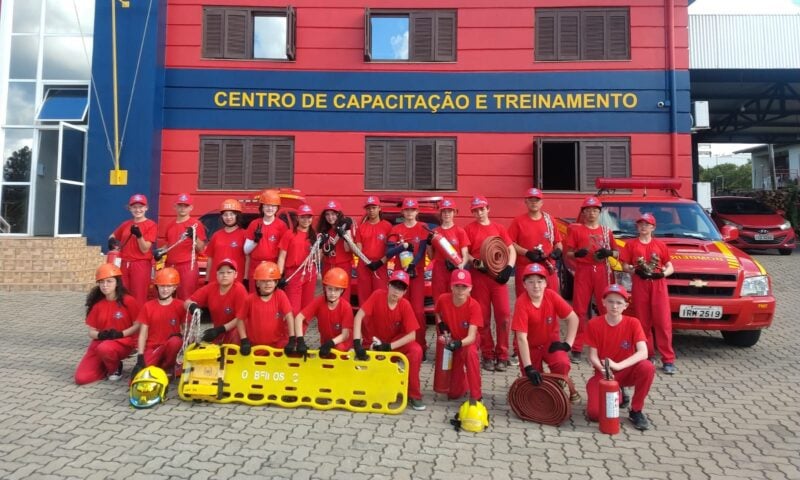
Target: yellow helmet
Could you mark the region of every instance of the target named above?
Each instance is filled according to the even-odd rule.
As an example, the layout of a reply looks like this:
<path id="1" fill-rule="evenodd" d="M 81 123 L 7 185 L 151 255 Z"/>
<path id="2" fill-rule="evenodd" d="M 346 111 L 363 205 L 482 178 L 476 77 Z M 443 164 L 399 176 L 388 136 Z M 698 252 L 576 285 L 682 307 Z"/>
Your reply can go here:
<path id="1" fill-rule="evenodd" d="M 153 366 L 142 369 L 133 379 L 130 386 L 130 404 L 135 408 L 150 408 L 165 401 L 169 382 L 167 375 L 163 369 Z"/>
<path id="2" fill-rule="evenodd" d="M 466 431 L 478 433 L 489 427 L 488 412 L 485 406 L 479 401 L 466 400 L 461 406 L 455 420 L 451 421 L 458 431 L 459 428 Z"/>

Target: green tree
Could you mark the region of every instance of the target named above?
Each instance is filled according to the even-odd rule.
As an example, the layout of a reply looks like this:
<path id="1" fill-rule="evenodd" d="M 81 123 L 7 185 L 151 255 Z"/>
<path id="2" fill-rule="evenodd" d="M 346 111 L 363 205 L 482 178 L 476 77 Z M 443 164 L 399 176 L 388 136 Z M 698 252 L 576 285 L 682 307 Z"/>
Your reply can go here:
<path id="1" fill-rule="evenodd" d="M 27 146 L 24 146 L 16 151 L 12 152 L 11 156 L 7 158 L 6 162 L 3 166 L 3 173 L 5 181 L 29 181 L 32 155 L 31 149 Z"/>
<path id="2" fill-rule="evenodd" d="M 720 164 L 713 167 L 707 168 L 700 167 L 700 181 L 711 183 L 715 192 L 726 190 L 747 190 L 752 189 L 752 167 L 750 162 L 740 166 L 729 163 Z"/>

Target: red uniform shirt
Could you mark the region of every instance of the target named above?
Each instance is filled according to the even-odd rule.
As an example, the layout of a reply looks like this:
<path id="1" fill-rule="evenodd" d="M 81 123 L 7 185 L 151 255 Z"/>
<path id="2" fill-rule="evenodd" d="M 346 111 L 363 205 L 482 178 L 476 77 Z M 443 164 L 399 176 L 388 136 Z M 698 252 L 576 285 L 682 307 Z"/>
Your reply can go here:
<path id="1" fill-rule="evenodd" d="M 185 317 L 185 308 L 182 302 L 174 299 L 169 305 L 162 305 L 156 300 L 150 300 L 143 306 L 137 318 L 138 323 L 148 326 L 148 331 L 146 345 L 148 349 L 165 344 L 170 335 L 177 333 L 181 333 L 181 324 Z"/>
<path id="2" fill-rule="evenodd" d="M 207 308 L 210 314 L 212 322 L 215 327 L 223 325 L 235 318 L 238 308 L 245 303 L 248 295 L 246 288 L 239 282 L 234 282 L 229 290 L 224 294 L 219 293 L 219 283 L 213 282 L 202 287 L 191 295 L 190 300 L 196 303 L 203 308 Z"/>
<path id="3" fill-rule="evenodd" d="M 376 337 L 384 343 L 390 343 L 418 329 L 419 325 L 411 305 L 407 299 L 401 298 L 393 310 L 388 307 L 388 292 L 384 290 L 375 290 L 361 308 L 366 315 L 364 320 L 365 328 L 370 336 Z"/>
<path id="4" fill-rule="evenodd" d="M 328 305 L 324 295 L 315 298 L 312 302 L 303 309 L 301 313 L 306 319 L 317 318 L 318 329 L 320 334 L 320 342 L 323 343 L 340 335 L 343 329 L 348 329 L 352 332 L 354 322 L 354 317 L 351 305 L 344 301 L 340 300 L 335 308 L 331 310 Z M 340 344 L 337 344 L 335 348 L 342 351 L 348 351 L 352 346 L 352 333 L 349 338 Z"/>
<path id="5" fill-rule="evenodd" d="M 279 250 L 279 242 L 283 235 L 289 229 L 283 221 L 276 217 L 272 223 L 268 225 L 263 224 L 263 218 L 258 218 L 252 221 L 247 229 L 247 238 L 253 241 L 257 226 L 261 226 L 262 237 L 255 248 L 250 254 L 252 262 L 258 263 L 262 261 L 277 261 Z"/>
<path id="6" fill-rule="evenodd" d="M 279 243 L 279 249 L 286 252 L 284 271 L 289 268 L 299 267 L 310 253 L 312 244 L 308 239 L 308 232 L 297 231 L 296 233 L 291 230 L 287 230 L 282 237 Z"/>
<path id="7" fill-rule="evenodd" d="M 541 244 L 545 256 L 552 252 L 554 244 L 561 242 L 562 238 L 550 216 L 549 226 L 545 216 L 549 217 L 549 214 L 543 212 L 542 217 L 536 220 L 531 219 L 527 213 L 514 218 L 509 226 L 508 233 L 513 242 L 528 250 L 530 250 Z M 516 267 L 519 269 L 531 263 L 524 255 L 518 255 Z"/>
<path id="8" fill-rule="evenodd" d="M 602 226 L 595 228 L 590 228 L 583 224 L 573 224 L 569 226 L 566 244 L 568 250 L 576 251 L 584 248 L 588 249 L 588 256 L 574 259 L 579 263 L 590 265 L 600 263 L 604 263 L 606 259 L 598 261 L 594 259 L 594 253 L 601 248 L 608 248 L 615 249 L 615 242 L 613 234 L 611 230 Z M 605 231 L 606 239 L 602 238 Z"/>
<path id="9" fill-rule="evenodd" d="M 253 345 L 265 345 L 277 348 L 283 348 L 288 342 L 288 331 L 285 319 L 286 315 L 293 311 L 286 295 L 282 290 L 276 289 L 268 301 L 263 301 L 257 293 L 253 293 L 247 296 L 244 302 L 237 311 L 236 317 L 244 322 L 247 337 Z"/>
<path id="10" fill-rule="evenodd" d="M 481 258 L 480 253 L 483 242 L 489 237 L 495 236 L 499 236 L 507 246 L 511 246 L 512 242 L 504 226 L 492 221 L 489 225 L 482 225 L 475 220 L 465 227 L 465 231 L 470 243 L 469 248 L 469 252 L 472 257 L 479 259 Z"/>
<path id="11" fill-rule="evenodd" d="M 652 238 L 650 242 L 646 244 L 642 243 L 638 238 L 627 241 L 620 253 L 620 260 L 625 263 L 629 264 L 636 267 L 638 263 L 638 259 L 642 258 L 647 263 L 651 263 L 652 254 L 656 254 L 659 258 L 658 266 L 663 269 L 664 265 L 670 261 L 670 256 L 669 251 L 665 244 L 656 238 Z"/>
<path id="12" fill-rule="evenodd" d="M 117 301 L 104 299 L 95 304 L 91 309 L 86 318 L 86 324 L 91 327 L 99 331 L 111 329 L 117 330 L 121 332 L 131 326 L 139 314 L 140 306 L 133 297 L 129 295 L 125 295 L 122 299 L 122 305 L 119 305 Z M 135 339 L 131 336 L 123 339 L 132 346 L 135 345 Z"/>
<path id="13" fill-rule="evenodd" d="M 244 278 L 242 272 L 245 267 L 245 259 L 244 246 L 246 238 L 246 231 L 241 228 L 237 228 L 231 232 L 226 232 L 224 228 L 214 233 L 206 247 L 205 254 L 212 259 L 213 264 L 208 266 L 207 270 L 207 274 L 209 281 L 214 280 L 216 273 L 216 264 L 223 259 L 229 258 L 235 261 L 238 267 L 237 278 Z"/>
<path id="14" fill-rule="evenodd" d="M 623 315 L 620 323 L 615 326 L 610 326 L 602 315 L 588 321 L 586 333 L 586 344 L 597 349 L 599 359 L 609 358 L 615 362 L 621 362 L 636 352 L 636 342 L 647 341 L 638 318 Z"/>
<path id="15" fill-rule="evenodd" d="M 364 255 L 372 261 L 381 259 L 385 254 L 387 238 L 393 226 L 387 220 L 381 220 L 373 225 L 367 221 L 359 225 L 356 232 L 355 242 L 361 244 L 361 248 Z"/>
<path id="16" fill-rule="evenodd" d="M 474 325 L 480 329 L 483 325 L 482 311 L 479 303 L 471 297 L 468 297 L 466 302 L 460 306 L 455 306 L 451 293 L 446 293 L 439 296 L 436 302 L 435 311 L 450 329 L 453 340 L 463 340 L 468 334 L 470 325 Z"/>
<path id="17" fill-rule="evenodd" d="M 122 246 L 120 254 L 121 258 L 126 261 L 144 260 L 148 260 L 152 259 L 152 253 L 149 249 L 147 252 L 142 252 L 138 244 L 137 238 L 130 233 L 131 225 L 134 223 L 132 219 L 124 222 L 113 232 L 113 236 L 118 240 Z M 143 239 L 151 243 L 156 241 L 157 233 L 157 224 L 150 219 L 146 219 L 142 222 L 136 224 L 142 233 Z"/>
<path id="18" fill-rule="evenodd" d="M 456 250 L 461 257 L 462 254 L 462 248 L 470 246 L 470 242 L 464 229 L 458 226 L 453 226 L 447 229 L 440 227 L 435 228 L 435 232 L 439 233 L 446 238 L 449 242 Z M 433 248 L 433 259 L 445 260 L 449 260 L 435 248 Z"/>
<path id="19" fill-rule="evenodd" d="M 544 293 L 541 304 L 537 308 L 533 303 L 527 293 L 524 293 L 517 298 L 515 305 L 511 328 L 514 332 L 527 333 L 528 345 L 534 347 L 548 344 L 553 341 L 559 341 L 560 335 L 559 320 L 565 318 L 572 312 L 572 308 L 562 297 L 552 290 L 546 289 Z"/>
<path id="20" fill-rule="evenodd" d="M 392 227 L 389 235 L 398 235 L 398 239 L 397 242 L 408 242 L 413 245 L 414 249 L 413 254 L 416 256 L 421 242 L 427 238 L 428 232 L 424 227 L 423 223 L 418 221 L 413 227 L 408 227 L 402 223 Z M 420 261 L 416 266 L 417 277 L 424 275 L 424 261 Z M 400 266 L 399 254 L 394 262 L 396 266 Z"/>
<path id="21" fill-rule="evenodd" d="M 326 243 L 321 246 L 323 254 L 322 257 L 323 263 L 330 266 L 348 264 L 352 263 L 353 254 L 345 249 L 346 241 L 339 236 L 335 228 L 331 227 L 326 232 L 330 237 L 327 243 Z M 336 244 L 332 244 L 332 239 L 337 239 Z M 348 271 L 349 267 L 341 267 Z"/>
<path id="22" fill-rule="evenodd" d="M 196 219 L 191 217 L 180 223 L 174 222 L 169 225 L 166 232 L 166 237 L 167 245 L 172 245 L 180 239 L 185 232 L 187 228 L 196 225 L 196 237 L 198 241 L 206 241 L 206 233 L 204 225 Z M 188 237 L 179 242 L 175 247 L 171 249 L 167 255 L 167 261 L 171 264 L 185 263 L 191 261 L 193 244 L 192 239 Z"/>

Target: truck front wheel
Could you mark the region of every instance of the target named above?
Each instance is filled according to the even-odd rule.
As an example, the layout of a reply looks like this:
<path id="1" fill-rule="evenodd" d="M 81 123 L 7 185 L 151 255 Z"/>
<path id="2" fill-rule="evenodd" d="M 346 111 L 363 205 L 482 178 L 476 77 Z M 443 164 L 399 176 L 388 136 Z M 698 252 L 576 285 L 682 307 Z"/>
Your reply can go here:
<path id="1" fill-rule="evenodd" d="M 757 330 L 727 331 L 721 331 L 724 341 L 729 345 L 739 347 L 751 347 L 757 343 L 761 334 L 761 329 Z"/>

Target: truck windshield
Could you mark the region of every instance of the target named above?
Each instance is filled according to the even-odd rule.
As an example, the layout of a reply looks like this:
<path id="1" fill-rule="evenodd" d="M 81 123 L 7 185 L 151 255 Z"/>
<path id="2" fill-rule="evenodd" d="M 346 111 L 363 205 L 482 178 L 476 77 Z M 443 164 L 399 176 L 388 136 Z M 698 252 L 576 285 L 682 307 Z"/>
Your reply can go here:
<path id="1" fill-rule="evenodd" d="M 613 230 L 615 236 L 619 238 L 631 238 L 638 237 L 636 226 L 636 220 L 644 213 L 651 213 L 656 220 L 657 225 L 654 233 L 656 237 L 677 238 L 691 238 L 712 241 L 718 241 L 722 240 L 720 233 L 704 210 L 697 203 L 655 203 L 645 202 L 617 203 L 604 201 L 600 220 L 602 224 Z"/>

